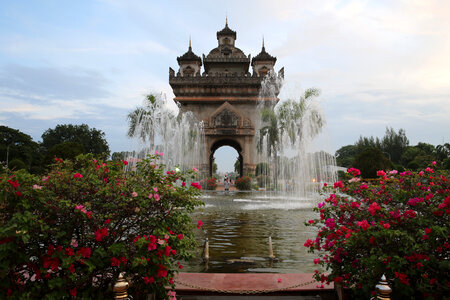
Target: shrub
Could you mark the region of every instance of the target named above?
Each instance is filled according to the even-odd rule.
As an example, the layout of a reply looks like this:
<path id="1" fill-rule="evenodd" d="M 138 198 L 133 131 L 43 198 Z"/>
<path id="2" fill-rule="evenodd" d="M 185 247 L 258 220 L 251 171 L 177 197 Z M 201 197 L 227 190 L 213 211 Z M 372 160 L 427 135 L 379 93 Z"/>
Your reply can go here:
<path id="1" fill-rule="evenodd" d="M 392 168 L 392 164 L 388 158 L 386 158 L 384 154 L 378 148 L 372 147 L 374 148 L 367 148 L 365 149 L 355 157 L 355 160 L 353 166 L 356 168 L 360 169 L 363 178 L 376 178 L 377 176 L 376 174 L 377 170 L 388 169 Z"/>
<path id="2" fill-rule="evenodd" d="M 203 189 L 208 190 L 215 190 L 217 186 L 217 179 L 214 177 L 210 177 L 212 178 L 209 178 L 201 180 L 201 185 Z"/>
<path id="3" fill-rule="evenodd" d="M 248 176 L 244 176 L 246 177 L 241 177 L 236 179 L 235 184 L 236 188 L 240 190 L 250 190 L 252 185 L 251 184 L 252 179 Z"/>
<path id="4" fill-rule="evenodd" d="M 449 239 L 450 189 L 448 173 L 437 171 L 429 167 L 424 171 L 413 173 L 409 171 L 399 173 L 378 171 L 379 180 L 366 183 L 357 176 L 360 170 L 352 169 L 347 170 L 356 177 L 344 183 L 340 182 L 334 184 L 334 192 L 314 209 L 320 213 L 320 218 L 308 221 L 306 225 L 318 227 L 317 238 L 307 240 L 305 246 L 309 248 L 309 252 L 317 252 L 320 256 L 313 262 L 332 270 L 327 276 L 323 271 L 316 271 L 315 278 L 324 282 L 333 282 L 352 288 L 358 299 L 369 298 L 382 274 L 390 279 L 393 290 L 393 299 L 429 298 L 440 299 L 449 294 L 450 284 L 448 275 L 450 264 L 448 260 L 450 249 Z"/>
<path id="5" fill-rule="evenodd" d="M 138 164 L 136 172 L 124 173 L 123 166 L 127 162 L 103 162 L 95 160 L 89 155 L 81 155 L 74 162 L 58 159 L 45 177 L 41 178 L 20 171 L 0 179 L 0 285 L 1 297 L 8 296 L 12 299 L 67 299 L 71 297 L 86 299 L 112 299 L 112 286 L 122 271 L 132 284 L 131 293 L 155 293 L 160 297 L 165 297 L 165 286 L 173 285 L 173 275 L 180 266 L 178 260 L 190 258 L 188 250 L 194 246 L 193 224 L 187 213 L 200 203 L 196 197 L 200 192 L 198 183 L 184 184 L 193 175 L 193 171 L 183 172 L 170 171 L 163 173 L 164 166 L 155 164 L 157 157 L 152 156 Z"/>
<path id="6" fill-rule="evenodd" d="M 271 185 L 271 177 L 267 175 L 260 175 L 256 177 L 257 182 L 258 186 L 263 188 L 268 186 Z"/>
<path id="7" fill-rule="evenodd" d="M 12 170 L 17 170 L 26 169 L 26 165 L 22 160 L 18 159 L 14 159 L 9 162 L 8 167 Z"/>

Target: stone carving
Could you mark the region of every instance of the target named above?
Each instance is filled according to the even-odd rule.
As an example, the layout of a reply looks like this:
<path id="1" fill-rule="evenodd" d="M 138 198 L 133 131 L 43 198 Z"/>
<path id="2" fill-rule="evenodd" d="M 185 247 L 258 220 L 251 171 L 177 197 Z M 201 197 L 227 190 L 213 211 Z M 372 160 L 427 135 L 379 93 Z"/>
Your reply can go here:
<path id="1" fill-rule="evenodd" d="M 227 109 L 225 109 L 222 111 L 214 117 L 213 123 L 215 128 L 236 128 L 238 127 L 239 117 L 233 112 Z"/>

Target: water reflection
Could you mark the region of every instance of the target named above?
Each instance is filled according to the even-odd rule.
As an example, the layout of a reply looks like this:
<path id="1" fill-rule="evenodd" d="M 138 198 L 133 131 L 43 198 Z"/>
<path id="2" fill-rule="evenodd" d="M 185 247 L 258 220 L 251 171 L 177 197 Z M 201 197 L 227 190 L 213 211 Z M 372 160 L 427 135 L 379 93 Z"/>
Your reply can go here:
<path id="1" fill-rule="evenodd" d="M 316 215 L 312 210 L 315 201 L 310 199 L 287 199 L 283 196 L 266 194 L 258 192 L 251 193 L 237 192 L 222 193 L 217 192 L 204 195 L 202 200 L 207 204 L 192 215 L 194 220 L 201 219 L 209 241 L 209 251 L 210 259 L 207 268 L 201 259 L 205 236 L 204 232 L 198 231 L 197 238 L 199 246 L 197 250 L 197 258 L 190 262 L 185 264 L 184 272 L 208 272 L 225 273 L 248 272 L 300 273 L 313 272 L 317 267 L 312 262 L 315 256 L 308 253 L 303 245 L 306 239 L 313 237 L 315 233 L 313 229 L 304 225 L 304 221 L 315 217 Z M 268 259 L 269 255 L 269 236 L 272 237 L 274 255 L 278 260 L 272 262 Z"/>

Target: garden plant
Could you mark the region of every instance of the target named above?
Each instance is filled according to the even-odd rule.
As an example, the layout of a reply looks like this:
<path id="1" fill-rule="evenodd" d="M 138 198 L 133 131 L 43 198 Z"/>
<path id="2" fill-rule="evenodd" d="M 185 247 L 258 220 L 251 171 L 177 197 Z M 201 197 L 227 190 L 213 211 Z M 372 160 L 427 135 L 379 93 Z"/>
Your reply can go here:
<path id="1" fill-rule="evenodd" d="M 321 270 L 315 270 L 315 278 L 323 283 L 334 282 L 352 290 L 357 299 L 368 299 L 375 294 L 375 286 L 384 273 L 393 289 L 392 299 L 443 299 L 450 294 L 449 272 L 450 268 L 449 256 L 450 252 L 449 233 L 450 215 L 450 188 L 448 171 L 436 170 L 434 161 L 431 166 L 420 172 L 377 171 L 378 179 L 371 181 L 361 179 L 359 170 L 354 168 L 347 169 L 352 179 L 323 188 L 328 197 L 315 209 L 321 217 L 307 221 L 306 225 L 317 227 L 318 233 L 314 239 L 308 239 L 305 244 L 309 251 L 318 254 L 318 258 L 314 259 L 315 264 L 322 266 Z"/>
<path id="2" fill-rule="evenodd" d="M 196 170 L 180 171 L 164 171 L 164 166 L 157 163 L 162 153 L 156 153 L 138 164 L 136 170 L 125 173 L 124 168 L 127 162 L 104 162 L 95 160 L 91 155 L 78 156 L 74 161 L 69 161 L 58 159 L 45 176 L 39 177 L 21 171 L 3 174 L 0 183 L 0 298 L 17 299 L 112 299 L 112 287 L 121 272 L 130 283 L 130 293 L 137 296 L 153 292 L 159 297 L 167 297 L 165 288 L 174 284 L 174 274 L 182 268 L 180 261 L 190 258 L 190 250 L 195 246 L 194 235 L 195 226 L 188 214 L 196 206 L 201 204 L 197 197 L 200 193 L 200 184 L 190 181 Z"/>

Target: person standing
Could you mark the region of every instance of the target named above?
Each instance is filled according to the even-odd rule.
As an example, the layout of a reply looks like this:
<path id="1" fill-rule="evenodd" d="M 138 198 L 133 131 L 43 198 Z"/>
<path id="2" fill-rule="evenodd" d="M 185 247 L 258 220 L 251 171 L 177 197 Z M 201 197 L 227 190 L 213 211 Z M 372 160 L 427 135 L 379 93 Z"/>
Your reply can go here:
<path id="1" fill-rule="evenodd" d="M 228 178 L 226 178 L 224 184 L 225 191 L 229 191 L 230 183 Z"/>

